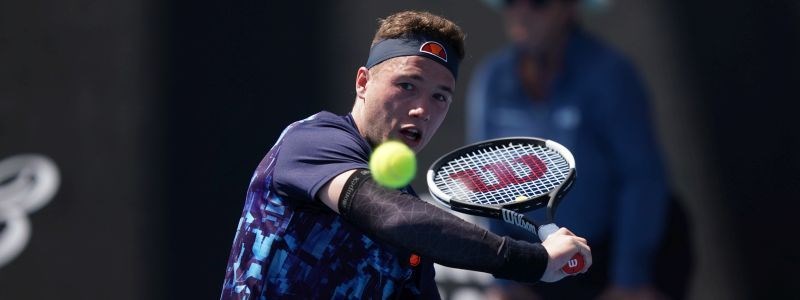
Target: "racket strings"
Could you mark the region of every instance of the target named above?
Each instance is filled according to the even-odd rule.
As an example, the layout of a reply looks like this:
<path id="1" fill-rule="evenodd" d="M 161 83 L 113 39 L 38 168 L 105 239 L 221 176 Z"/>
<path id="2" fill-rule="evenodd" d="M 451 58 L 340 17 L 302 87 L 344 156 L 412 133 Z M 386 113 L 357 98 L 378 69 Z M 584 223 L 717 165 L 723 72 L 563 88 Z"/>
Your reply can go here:
<path id="1" fill-rule="evenodd" d="M 487 205 L 501 205 L 537 197 L 548 193 L 560 185 L 566 178 L 570 169 L 569 163 L 556 151 L 546 147 L 532 144 L 510 144 L 479 149 L 453 160 L 440 168 L 434 178 L 434 184 L 444 193 L 472 203 Z"/>

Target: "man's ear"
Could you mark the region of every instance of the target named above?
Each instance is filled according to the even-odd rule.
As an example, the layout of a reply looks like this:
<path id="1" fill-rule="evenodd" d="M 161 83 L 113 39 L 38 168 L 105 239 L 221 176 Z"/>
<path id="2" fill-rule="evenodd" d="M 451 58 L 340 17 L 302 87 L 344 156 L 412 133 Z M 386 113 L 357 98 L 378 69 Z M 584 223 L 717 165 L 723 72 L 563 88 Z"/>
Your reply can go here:
<path id="1" fill-rule="evenodd" d="M 367 87 L 367 83 L 369 80 L 369 70 L 365 67 L 360 67 L 357 72 L 356 81 L 355 85 L 357 97 L 364 100 Z"/>

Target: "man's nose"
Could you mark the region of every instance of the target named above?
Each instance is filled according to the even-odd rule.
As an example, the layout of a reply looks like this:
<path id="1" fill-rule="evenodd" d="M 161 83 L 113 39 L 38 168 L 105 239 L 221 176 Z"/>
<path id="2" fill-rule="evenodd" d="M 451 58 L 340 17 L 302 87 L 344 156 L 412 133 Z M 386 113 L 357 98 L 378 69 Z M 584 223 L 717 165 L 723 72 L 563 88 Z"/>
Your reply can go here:
<path id="1" fill-rule="evenodd" d="M 419 99 L 421 100 L 415 101 L 414 105 L 409 111 L 409 116 L 416 118 L 420 118 L 425 121 L 428 121 L 430 118 L 430 111 L 429 106 L 428 108 L 429 103 L 423 99 Z"/>

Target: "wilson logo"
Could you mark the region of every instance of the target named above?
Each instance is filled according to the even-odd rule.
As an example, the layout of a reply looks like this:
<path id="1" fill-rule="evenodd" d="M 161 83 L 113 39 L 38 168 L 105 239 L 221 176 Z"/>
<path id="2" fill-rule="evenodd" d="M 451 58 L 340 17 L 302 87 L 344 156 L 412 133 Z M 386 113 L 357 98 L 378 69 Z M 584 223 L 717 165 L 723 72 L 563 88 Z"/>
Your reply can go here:
<path id="1" fill-rule="evenodd" d="M 567 266 L 570 268 L 574 268 L 578 266 L 578 260 L 573 258 L 568 261 Z"/>
<path id="2" fill-rule="evenodd" d="M 518 226 L 536 235 L 537 233 L 534 225 L 524 220 L 524 216 L 521 214 L 503 208 L 502 213 L 503 220 L 508 223 Z"/>
<path id="3" fill-rule="evenodd" d="M 500 189 L 512 184 L 519 184 L 536 180 L 542 177 L 547 171 L 547 166 L 536 155 L 524 155 L 513 160 L 513 164 L 521 164 L 527 167 L 530 171 L 528 174 L 520 177 L 514 171 L 512 163 L 504 162 L 500 162 L 486 165 L 478 169 L 471 169 L 460 171 L 450 175 L 450 178 L 460 181 L 469 190 L 473 192 L 488 192 Z M 481 171 L 487 171 L 492 173 L 497 179 L 497 183 L 491 184 L 486 182 L 481 174 Z"/>

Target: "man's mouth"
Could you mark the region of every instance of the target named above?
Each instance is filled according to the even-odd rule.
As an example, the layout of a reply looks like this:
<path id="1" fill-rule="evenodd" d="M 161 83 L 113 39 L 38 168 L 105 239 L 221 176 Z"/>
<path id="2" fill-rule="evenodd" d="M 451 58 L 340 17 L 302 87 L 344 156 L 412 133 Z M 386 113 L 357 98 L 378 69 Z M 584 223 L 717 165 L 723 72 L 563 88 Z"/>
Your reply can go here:
<path id="1" fill-rule="evenodd" d="M 418 144 L 420 141 L 422 137 L 422 132 L 418 129 L 413 127 L 409 127 L 407 128 L 402 128 L 399 132 L 402 137 L 409 142 L 411 142 L 408 144 Z"/>

